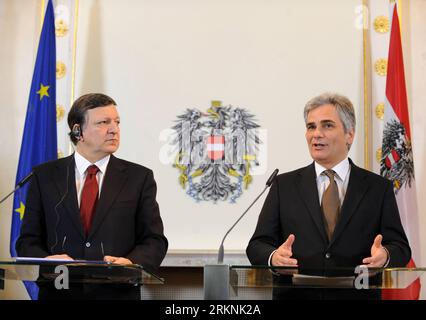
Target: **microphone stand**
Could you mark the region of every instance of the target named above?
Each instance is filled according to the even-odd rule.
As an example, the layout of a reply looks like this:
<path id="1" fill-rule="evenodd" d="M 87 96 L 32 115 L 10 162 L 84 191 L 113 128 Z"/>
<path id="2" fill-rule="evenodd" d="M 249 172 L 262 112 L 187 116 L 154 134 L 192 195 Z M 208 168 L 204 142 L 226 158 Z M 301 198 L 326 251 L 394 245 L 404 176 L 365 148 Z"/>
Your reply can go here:
<path id="1" fill-rule="evenodd" d="M 230 270 L 228 265 L 223 264 L 224 256 L 224 241 L 228 235 L 238 223 L 246 214 L 250 209 L 263 194 L 271 185 L 279 171 L 276 168 L 269 178 L 264 189 L 254 200 L 238 219 L 231 227 L 226 233 L 222 240 L 219 250 L 218 257 L 218 263 L 214 265 L 205 265 L 203 278 L 204 284 L 204 299 L 209 300 L 225 300 L 229 299 L 230 295 L 229 289 L 230 277 Z"/>
<path id="2" fill-rule="evenodd" d="M 250 209 L 264 193 L 269 187 L 267 184 L 261 193 L 260 193 L 250 205 L 239 218 L 226 233 L 222 240 L 219 250 L 218 257 L 218 262 L 219 264 L 223 263 L 224 257 L 224 242 L 226 238 L 228 235 L 238 223 L 245 215 Z"/>
<path id="3" fill-rule="evenodd" d="M 7 199 L 20 188 L 26 183 L 27 183 L 29 179 L 33 176 L 33 172 L 30 172 L 27 176 L 22 179 L 16 186 L 14 190 L 10 192 L 10 193 L 0 200 L 0 204 L 4 202 Z"/>
<path id="4" fill-rule="evenodd" d="M 238 223 L 245 215 L 256 202 L 271 185 L 273 182 L 279 171 L 280 170 L 276 169 L 274 171 L 269 178 L 266 183 L 266 185 L 262 192 L 258 195 L 250 205 L 237 220 L 226 233 L 222 240 L 219 250 L 218 255 L 218 263 L 221 264 L 223 263 L 224 255 L 224 242 L 226 238 L 228 235 Z"/>

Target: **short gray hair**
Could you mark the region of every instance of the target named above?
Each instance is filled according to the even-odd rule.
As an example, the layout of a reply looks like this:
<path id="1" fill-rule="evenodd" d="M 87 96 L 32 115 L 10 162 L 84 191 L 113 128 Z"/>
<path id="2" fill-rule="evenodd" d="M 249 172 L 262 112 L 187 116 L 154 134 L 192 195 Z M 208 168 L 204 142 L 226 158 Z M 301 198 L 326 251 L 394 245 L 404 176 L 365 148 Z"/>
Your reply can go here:
<path id="1" fill-rule="evenodd" d="M 345 96 L 334 93 L 329 93 L 327 92 L 313 98 L 306 103 L 304 110 L 304 117 L 306 124 L 309 112 L 321 106 L 326 105 L 334 105 L 339 115 L 340 120 L 342 121 L 345 132 L 346 133 L 352 129 L 355 131 L 356 122 L 354 109 L 353 105 L 349 99 Z"/>

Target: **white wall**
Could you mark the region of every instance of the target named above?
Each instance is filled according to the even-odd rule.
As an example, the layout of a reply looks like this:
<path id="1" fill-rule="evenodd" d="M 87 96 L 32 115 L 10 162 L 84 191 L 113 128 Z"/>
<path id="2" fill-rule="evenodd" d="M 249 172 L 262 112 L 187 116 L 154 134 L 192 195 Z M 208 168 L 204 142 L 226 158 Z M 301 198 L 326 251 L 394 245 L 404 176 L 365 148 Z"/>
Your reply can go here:
<path id="1" fill-rule="evenodd" d="M 269 1 L 251 0 L 217 1 L 171 0 L 149 1 L 81 1 L 78 46 L 76 85 L 77 95 L 89 91 L 102 91 L 112 95 L 118 102 L 122 120 L 122 144 L 118 155 L 146 165 L 154 169 L 159 189 L 158 198 L 165 224 L 166 234 L 170 241 L 170 249 L 216 250 L 225 231 L 261 189 L 272 169 L 279 168 L 282 172 L 310 163 L 304 140 L 303 106 L 310 97 L 325 90 L 334 90 L 348 95 L 354 102 L 360 115 L 362 67 L 362 32 L 354 27 L 356 1 Z M 178 184 L 178 171 L 170 165 L 159 163 L 159 152 L 164 143 L 159 140 L 160 131 L 173 126 L 175 118 L 189 106 L 207 110 L 211 100 L 222 100 L 224 104 L 245 107 L 255 114 L 263 129 L 267 129 L 267 169 L 265 174 L 254 177 L 254 183 L 236 204 L 222 203 L 196 203 L 184 193 Z M 244 250 L 255 225 L 261 201 L 230 236 L 226 243 L 226 249 Z M 353 157 L 362 162 L 362 134 L 354 148 Z M 358 130 L 362 133 L 362 120 Z"/>
<path id="2" fill-rule="evenodd" d="M 122 119 L 122 144 L 117 156 L 143 164 L 153 169 L 158 185 L 158 200 L 171 250 L 217 250 L 223 234 L 262 189 L 265 181 L 275 167 L 284 172 L 307 164 L 311 161 L 304 142 L 303 106 L 309 98 L 328 89 L 348 95 L 356 107 L 358 120 L 356 142 L 350 155 L 359 165 L 363 166 L 362 65 L 362 31 L 356 28 L 358 0 L 289 1 L 275 0 L 202 0 L 132 0 L 80 0 L 77 54 L 76 95 L 97 91 L 111 95 L 118 103 Z M 260 125 L 267 130 L 267 169 L 265 174 L 254 177 L 254 182 L 236 204 L 220 203 L 196 203 L 183 192 L 177 181 L 178 173 L 176 169 L 159 161 L 159 153 L 164 143 L 158 139 L 161 131 L 172 126 L 177 115 L 189 107 L 208 109 L 211 100 L 220 100 L 235 107 L 245 107 L 255 114 Z M 39 29 L 39 8 L 35 1 L 17 0 L 0 0 L 0 30 L 9 30 L 0 34 L 0 103 L 0 121 L 4 132 L 0 141 L 1 152 L 0 195 L 4 195 L 13 187 Z M 410 30 L 406 52 L 409 95 L 413 116 L 413 134 L 418 190 L 426 173 L 420 166 L 426 159 L 423 143 L 426 124 L 424 102 L 426 46 L 424 38 L 425 23 L 421 17 L 426 2 L 417 0 L 405 12 L 410 18 L 405 20 Z M 264 196 L 232 233 L 225 244 L 226 249 L 243 251 L 254 229 Z M 0 206 L 0 257 L 8 257 L 12 198 Z M 26 297 L 21 285 L 17 285 L 4 292 L 0 292 L 0 298 Z M 420 196 L 419 209 L 424 212 L 426 203 Z"/>

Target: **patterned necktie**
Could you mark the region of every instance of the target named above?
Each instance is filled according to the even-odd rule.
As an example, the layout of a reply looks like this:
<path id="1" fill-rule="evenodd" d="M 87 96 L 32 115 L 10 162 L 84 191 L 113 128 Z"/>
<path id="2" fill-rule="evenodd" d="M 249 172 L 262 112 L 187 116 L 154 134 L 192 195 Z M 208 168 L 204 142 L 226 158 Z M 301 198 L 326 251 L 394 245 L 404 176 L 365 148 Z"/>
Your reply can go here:
<path id="1" fill-rule="evenodd" d="M 326 227 L 327 235 L 330 242 L 332 236 L 339 217 L 340 209 L 340 202 L 338 188 L 337 184 L 335 180 L 335 172 L 332 170 L 327 170 L 322 172 L 328 177 L 330 181 L 329 185 L 323 194 L 322 199 L 321 207 L 324 215 Z"/>
<path id="2" fill-rule="evenodd" d="M 80 215 L 84 231 L 87 236 L 91 226 L 92 220 L 96 210 L 96 206 L 98 198 L 99 187 L 97 182 L 96 175 L 99 169 L 96 165 L 90 165 L 86 171 L 87 173 L 81 196 L 80 211 Z"/>

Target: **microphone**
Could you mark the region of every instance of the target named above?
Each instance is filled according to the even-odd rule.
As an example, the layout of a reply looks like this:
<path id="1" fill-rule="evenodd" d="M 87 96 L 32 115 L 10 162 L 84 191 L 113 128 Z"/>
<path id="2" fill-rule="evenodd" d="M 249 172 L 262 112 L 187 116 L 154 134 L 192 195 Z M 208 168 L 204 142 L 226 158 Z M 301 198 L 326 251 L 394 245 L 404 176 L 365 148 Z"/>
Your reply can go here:
<path id="1" fill-rule="evenodd" d="M 54 210 L 56 215 L 55 232 L 55 242 L 51 247 L 50 249 L 52 254 L 54 249 L 58 244 L 58 233 L 57 229 L 60 221 L 60 216 L 58 210 L 57 210 L 60 204 L 64 201 L 67 196 L 69 192 L 69 183 L 70 171 L 70 167 L 74 160 L 75 159 L 72 155 L 68 164 L 67 163 L 66 183 L 66 190 L 56 205 L 55 204 Z M 67 237 L 66 238 L 66 234 L 62 243 L 62 248 L 63 252 L 65 252 L 64 247 L 65 242 Z"/>
<path id="2" fill-rule="evenodd" d="M 222 240 L 219 250 L 218 255 L 218 263 L 223 263 L 224 255 L 224 245 L 223 245 L 225 240 L 228 235 L 238 223 L 245 215 L 249 210 L 257 201 L 263 194 L 272 184 L 279 171 L 279 169 L 275 169 L 269 178 L 266 183 L 266 185 L 262 192 L 258 195 L 250 205 L 237 220 L 226 233 Z"/>
<path id="3" fill-rule="evenodd" d="M 33 177 L 34 173 L 31 171 L 27 176 L 20 180 L 13 191 L 12 191 L 2 199 L 0 200 L 0 204 L 4 202 L 5 200 L 9 198 L 9 196 L 16 192 L 16 191 L 24 185 Z"/>

